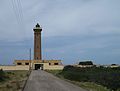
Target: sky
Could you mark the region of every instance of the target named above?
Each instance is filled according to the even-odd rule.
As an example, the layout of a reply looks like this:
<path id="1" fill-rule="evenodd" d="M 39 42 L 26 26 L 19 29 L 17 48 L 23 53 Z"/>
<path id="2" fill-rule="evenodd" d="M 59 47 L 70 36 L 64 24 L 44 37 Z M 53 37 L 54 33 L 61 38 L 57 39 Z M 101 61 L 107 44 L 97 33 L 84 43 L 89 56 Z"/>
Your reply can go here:
<path id="1" fill-rule="evenodd" d="M 33 47 L 34 47 L 33 43 L 34 37 L 33 33 L 33 29 L 37 23 L 39 23 L 43 29 L 42 34 L 42 55 L 43 59 L 47 59 L 49 60 L 54 59 L 63 60 L 63 64 L 74 64 L 80 61 L 88 60 L 92 60 L 95 64 L 110 64 L 114 63 L 116 64 L 120 64 L 120 0 L 0 0 L 0 64 L 6 64 L 4 65 L 12 64 L 15 59 L 29 59 L 29 50 L 31 47 L 32 51 L 32 60 L 33 58 Z"/>

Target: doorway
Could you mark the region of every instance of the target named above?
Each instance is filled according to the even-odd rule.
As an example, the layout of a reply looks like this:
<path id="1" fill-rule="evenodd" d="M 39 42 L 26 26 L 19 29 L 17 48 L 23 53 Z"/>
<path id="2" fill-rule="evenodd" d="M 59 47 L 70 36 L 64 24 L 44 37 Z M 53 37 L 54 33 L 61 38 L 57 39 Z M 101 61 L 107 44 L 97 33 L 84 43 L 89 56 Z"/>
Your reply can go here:
<path id="1" fill-rule="evenodd" d="M 35 64 L 35 70 L 41 69 L 42 71 L 43 69 L 43 64 Z"/>

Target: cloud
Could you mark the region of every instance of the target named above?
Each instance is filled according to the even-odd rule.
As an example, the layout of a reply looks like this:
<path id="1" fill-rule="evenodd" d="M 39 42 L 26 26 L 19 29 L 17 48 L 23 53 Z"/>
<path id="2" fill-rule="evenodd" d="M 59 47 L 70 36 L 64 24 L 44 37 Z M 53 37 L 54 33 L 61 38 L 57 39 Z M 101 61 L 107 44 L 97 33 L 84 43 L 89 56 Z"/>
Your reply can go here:
<path id="1" fill-rule="evenodd" d="M 52 37 L 44 38 L 43 41 L 43 54 L 44 58 L 50 58 L 48 59 L 56 58 L 64 60 L 64 63 L 68 64 L 71 63 L 75 62 L 79 60 L 92 60 L 96 63 L 103 63 L 107 64 L 114 63 L 119 63 L 119 59 L 117 55 L 119 55 L 120 54 L 119 47 L 120 46 L 119 39 L 120 39 L 119 34 L 113 35 L 115 34 L 108 35 L 110 34 L 106 34 L 104 35 L 90 36 L 92 35 L 84 36 L 68 36 Z"/>
<path id="2" fill-rule="evenodd" d="M 27 1 L 21 1 L 22 8 L 18 7 L 16 3 L 14 1 L 13 5 L 11 1 L 7 2 L 6 1 L 2 1 L 3 4 L 0 6 L 2 12 L 0 17 L 1 21 L 0 23 L 1 25 L 1 30 L 3 34 L 1 35 L 1 39 L 5 39 L 18 40 L 23 40 L 27 38 L 32 38 L 32 30 L 34 26 L 39 21 L 43 28 L 44 36 L 69 36 L 79 34 L 79 35 L 83 35 L 87 33 L 91 33 L 90 34 L 94 33 L 98 34 L 99 33 L 104 33 L 119 32 L 120 27 L 119 26 L 120 20 L 119 15 L 120 17 L 120 13 L 119 11 L 120 7 L 118 3 L 120 1 L 105 0 L 107 1 L 101 0 L 103 1 L 90 0 L 92 1 L 84 0 L 86 1 L 80 0 L 81 1 L 75 0 L 74 2 L 71 0 L 69 2 L 65 0 L 58 1 L 58 0 L 51 1 L 47 0 L 43 0 L 39 1 L 39 0 L 30 1 L 26 0 Z M 24 22 L 19 22 L 17 25 L 18 19 L 16 19 L 21 17 L 15 17 L 15 13 L 19 13 L 17 14 L 18 16 L 20 12 L 14 12 L 14 8 L 13 7 L 15 7 L 15 9 L 19 11 L 22 10 L 24 20 L 22 21 Z M 20 34 L 22 36 L 16 36 Z M 22 23 L 24 23 L 24 27 Z M 2 36 L 5 35 L 6 33 L 6 36 Z"/>
<path id="3" fill-rule="evenodd" d="M 120 25 L 119 27 L 120 21 L 120 4 L 119 6 L 120 1 L 118 0 L 112 1 L 114 0 L 73 0 L 51 0 L 53 1 L 47 0 L 21 0 L 21 7 L 17 5 L 19 5 L 16 0 L 12 0 L 4 1 L 6 0 L 1 0 L 0 3 L 0 12 L 1 10 L 0 19 L 0 43 L 1 41 L 0 47 L 3 51 L 0 52 L 2 56 L 3 55 L 8 52 L 9 53 L 4 46 L 9 47 L 14 50 L 19 51 L 21 55 L 22 54 L 22 50 L 25 54 L 24 47 L 26 50 L 33 46 L 33 29 L 36 23 L 39 22 L 43 29 L 42 33 L 43 51 L 43 55 L 46 60 L 46 58 L 50 59 L 53 58 L 58 59 L 62 58 L 64 60 L 68 60 L 64 62 L 67 63 L 71 63 L 80 58 L 83 59 L 92 59 L 96 61 L 101 63 L 105 60 L 110 60 L 110 62 L 114 62 L 114 61 L 118 62 L 119 58 L 119 54 Z M 12 58 L 10 59 L 12 59 L 16 56 L 12 56 L 16 53 L 14 52 L 11 53 Z M 23 18 L 21 15 L 19 14 L 23 14 Z M 20 47 L 20 50 L 16 49 Z M 19 12 L 22 10 L 22 13 Z M 8 58 L 10 57 L 9 55 Z"/>

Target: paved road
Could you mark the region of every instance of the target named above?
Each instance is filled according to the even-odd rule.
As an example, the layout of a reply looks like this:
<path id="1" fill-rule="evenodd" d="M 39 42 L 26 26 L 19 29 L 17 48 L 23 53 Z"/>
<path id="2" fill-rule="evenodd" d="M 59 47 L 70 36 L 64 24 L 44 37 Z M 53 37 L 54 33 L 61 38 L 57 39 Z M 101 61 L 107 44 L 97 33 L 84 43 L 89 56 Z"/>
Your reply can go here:
<path id="1" fill-rule="evenodd" d="M 85 90 L 84 90 L 81 88 L 68 82 L 67 82 L 56 77 L 51 74 L 41 70 L 36 70 L 32 71 L 30 76 L 25 87 L 24 91 L 87 91 Z"/>

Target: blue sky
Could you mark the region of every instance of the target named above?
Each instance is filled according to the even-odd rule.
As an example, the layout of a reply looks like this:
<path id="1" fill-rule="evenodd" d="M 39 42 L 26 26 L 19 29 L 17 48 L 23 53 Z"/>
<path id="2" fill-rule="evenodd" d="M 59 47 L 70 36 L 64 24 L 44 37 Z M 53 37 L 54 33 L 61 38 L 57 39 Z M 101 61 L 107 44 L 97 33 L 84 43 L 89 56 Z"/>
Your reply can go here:
<path id="1" fill-rule="evenodd" d="M 94 63 L 99 64 L 108 64 L 115 63 L 120 64 L 120 4 L 120 0 L 64 0 L 6 0 L 0 0 L 0 33 L 0 64 L 12 64 L 15 58 L 16 59 L 29 59 L 29 49 L 32 48 L 32 55 L 33 53 L 33 29 L 37 22 L 41 25 L 43 29 L 42 34 L 42 51 L 43 59 L 62 59 L 64 64 L 73 64 L 79 61 L 84 60 L 93 60 Z"/>

